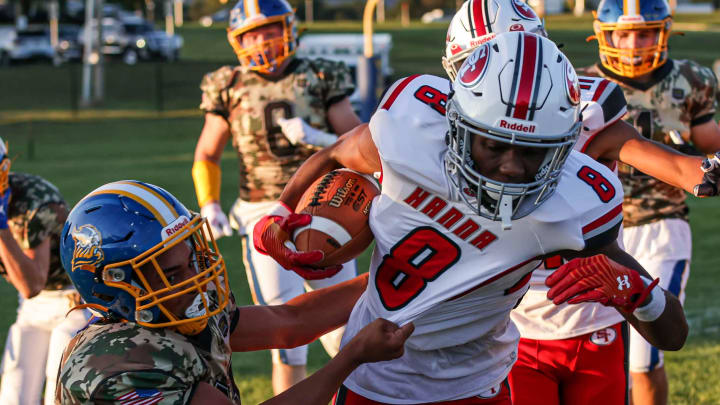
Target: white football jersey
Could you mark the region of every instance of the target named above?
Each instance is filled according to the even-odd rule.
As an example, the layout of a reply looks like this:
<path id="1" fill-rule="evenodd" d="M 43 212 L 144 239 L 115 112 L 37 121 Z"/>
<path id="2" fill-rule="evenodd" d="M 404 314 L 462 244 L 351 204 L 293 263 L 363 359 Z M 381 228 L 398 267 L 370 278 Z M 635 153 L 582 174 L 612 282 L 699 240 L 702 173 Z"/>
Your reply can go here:
<path id="1" fill-rule="evenodd" d="M 616 177 L 604 166 L 574 150 L 565 164 L 562 176 L 553 195 L 528 216 L 513 221 L 511 230 L 501 231 L 501 223 L 482 218 L 465 205 L 450 185 L 444 162 L 447 126 L 443 116 L 450 85 L 447 79 L 426 75 L 415 75 L 396 82 L 388 91 L 370 122 L 370 129 L 382 163 L 382 192 L 373 203 L 369 220 L 376 242 L 371 262 L 369 285 L 352 312 L 343 340 L 344 345 L 364 326 L 379 316 L 400 324 L 414 321 L 416 329 L 405 345 L 405 355 L 394 361 L 361 365 L 344 383 L 349 389 L 372 400 L 397 404 L 445 401 L 478 395 L 504 381 L 515 360 L 519 334 L 509 318 L 509 313 L 526 291 L 531 272 L 541 263 L 538 258 L 560 250 L 580 250 L 603 239 L 614 236 L 622 220 L 622 188 Z"/>
<path id="2" fill-rule="evenodd" d="M 562 257 L 556 256 L 544 260 L 542 265 L 532 274 L 529 289 L 519 306 L 511 312 L 511 317 L 520 331 L 522 338 L 542 340 L 564 339 L 581 335 L 608 327 L 624 320 L 617 310 L 596 303 L 568 304 L 555 305 L 547 299 L 548 288 L 545 284 L 546 278 L 563 263 Z M 627 111 L 627 104 L 621 88 L 615 83 L 604 78 L 580 76 L 578 79 L 581 91 L 581 100 L 583 128 L 573 149 L 584 153 L 595 135 L 624 116 Z M 622 236 L 618 240 L 622 246 Z"/>

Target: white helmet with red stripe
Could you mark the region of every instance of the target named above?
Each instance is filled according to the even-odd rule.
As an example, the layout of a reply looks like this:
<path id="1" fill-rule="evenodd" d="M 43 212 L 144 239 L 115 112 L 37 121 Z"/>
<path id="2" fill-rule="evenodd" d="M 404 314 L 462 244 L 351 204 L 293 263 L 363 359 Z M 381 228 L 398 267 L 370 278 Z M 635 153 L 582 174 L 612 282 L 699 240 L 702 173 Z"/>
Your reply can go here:
<path id="1" fill-rule="evenodd" d="M 513 31 L 525 31 L 547 36 L 542 23 L 530 6 L 522 0 L 466 0 L 453 17 L 447 32 L 445 55 L 442 60 L 443 66 L 452 81 L 457 74 L 457 70 L 467 56 L 471 53 L 473 49 L 492 38 L 498 33 Z"/>
<path id="2" fill-rule="evenodd" d="M 503 227 L 509 227 L 511 220 L 528 215 L 551 195 L 562 171 L 562 167 L 570 152 L 581 128 L 580 117 L 580 93 L 574 68 L 553 42 L 541 36 L 524 32 L 509 32 L 499 34 L 473 51 L 461 66 L 454 81 L 452 94 L 447 104 L 447 117 L 450 129 L 448 137 L 449 149 L 445 159 L 451 182 L 463 200 L 478 214 L 491 220 L 503 220 Z M 525 183 L 511 183 L 494 180 L 480 173 L 471 155 L 472 139 L 477 136 L 521 147 L 541 148 L 546 151 L 544 155 L 538 155 L 541 162 L 532 181 Z"/>

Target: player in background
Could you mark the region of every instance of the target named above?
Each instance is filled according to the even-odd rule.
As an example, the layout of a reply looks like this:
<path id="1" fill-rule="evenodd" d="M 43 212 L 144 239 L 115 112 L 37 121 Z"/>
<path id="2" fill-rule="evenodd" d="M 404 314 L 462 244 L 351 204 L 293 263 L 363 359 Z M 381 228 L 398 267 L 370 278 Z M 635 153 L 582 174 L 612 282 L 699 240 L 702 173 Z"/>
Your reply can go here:
<path id="1" fill-rule="evenodd" d="M 202 81 L 202 102 L 200 107 L 205 113 L 205 122 L 196 147 L 192 173 L 201 214 L 208 219 L 216 237 L 232 235 L 231 222 L 242 238 L 243 258 L 253 300 L 256 304 L 265 305 L 281 304 L 308 290 L 325 287 L 354 277 L 356 273 L 355 262 L 347 264 L 342 272 L 331 279 L 306 282 L 292 272 L 287 272 L 269 257 L 258 254 L 248 240 L 248 230 L 274 207 L 282 189 L 298 167 L 321 146 L 332 144 L 338 137 L 325 131 L 346 132 L 361 122 L 352 109 L 348 96 L 354 91 L 350 71 L 341 63 L 320 59 L 303 59 L 295 56 L 298 38 L 294 12 L 285 0 L 240 0 L 231 11 L 227 38 L 240 62 L 240 66 L 225 66 L 206 75 Z M 279 393 L 303 378 L 306 372 L 307 346 L 287 350 L 272 350 L 274 393 Z M 230 222 L 220 207 L 221 174 L 219 164 L 222 152 L 230 138 L 238 154 L 239 168 L 239 195 L 230 212 Z M 329 355 L 333 356 L 339 348 L 342 328 L 320 339 Z"/>
<path id="2" fill-rule="evenodd" d="M 666 0 L 635 0 L 631 1 L 605 0 L 600 3 L 594 24 L 595 38 L 598 42 L 600 63 L 582 70 L 585 74 L 609 79 L 619 84 L 627 98 L 628 110 L 625 120 L 635 126 L 644 137 L 675 147 L 679 144 L 690 143 L 698 150 L 707 154 L 720 150 L 720 129 L 713 118 L 716 111 L 717 80 L 711 70 L 689 60 L 669 59 L 668 54 L 668 39 L 671 34 L 672 12 Z M 688 221 L 688 211 L 683 190 L 665 185 L 650 176 L 641 168 L 620 164 L 619 175 L 626 193 L 623 205 L 625 248 L 655 277 L 660 278 L 662 286 L 683 300 L 690 267 L 691 251 L 691 233 Z M 631 331 L 630 340 L 630 369 L 633 383 L 632 393 L 634 405 L 667 404 L 668 388 L 662 352 Z"/>
<path id="3" fill-rule="evenodd" d="M 211 236 L 207 219 L 189 211 L 171 194 L 157 186 L 136 181 L 118 181 L 99 187 L 80 201 L 70 213 L 63 229 L 60 249 L 63 264 L 81 295 L 97 315 L 68 345 L 63 357 L 57 390 L 57 403 L 73 405 L 91 403 L 118 404 L 240 404 L 240 396 L 232 375 L 231 352 L 304 345 L 346 322 L 354 303 L 367 285 L 367 276 L 360 276 L 338 285 L 299 296 L 284 305 L 237 307 L 229 287 L 224 260 Z M 366 328 L 322 369 L 265 404 L 293 404 L 326 405 L 344 378 L 360 363 L 392 359 L 402 354 L 403 343 L 413 329 L 412 324 L 399 328 L 391 322 L 378 319 Z"/>
<path id="4" fill-rule="evenodd" d="M 621 221 L 622 188 L 614 175 L 604 166 L 571 148 L 580 130 L 580 94 L 573 68 L 552 42 L 535 34 L 516 32 L 497 35 L 468 56 L 453 85 L 453 95 L 448 99 L 449 81 L 428 75 L 412 75 L 391 85 L 367 128 L 360 127 L 307 160 L 282 193 L 281 201 L 292 209 L 307 186 L 321 174 L 341 165 L 365 173 L 381 172 L 382 193 L 373 203 L 369 219 L 376 243 L 371 262 L 369 285 L 352 312 L 343 341 L 377 315 L 401 323 L 413 321 L 417 330 L 406 343 L 404 356 L 378 367 L 363 365 L 350 375 L 336 397 L 336 404 L 406 403 L 510 404 L 510 394 L 505 380 L 517 356 L 518 332 L 508 315 L 527 289 L 528 278 L 544 256 L 558 252 L 567 257 L 593 255 L 588 259 L 575 259 L 549 279 L 549 297 L 558 303 L 594 300 L 615 307 L 650 340 L 667 348 L 680 349 L 688 331 L 677 299 L 656 286 L 635 261 L 615 244 Z M 314 252 L 296 252 L 287 247 L 293 227 L 307 224 L 294 214 L 267 217 L 255 227 L 255 244 L 289 268 L 303 274 L 323 271 L 306 267 Z"/>
<path id="5" fill-rule="evenodd" d="M 43 386 L 45 386 L 44 404 L 53 404 L 55 383 L 62 350 L 77 330 L 85 324 L 89 314 L 84 311 L 77 311 L 66 318 L 66 312 L 79 302 L 79 296 L 72 286 L 60 263 L 58 248 L 61 230 L 68 213 L 66 203 L 57 188 L 46 180 L 38 176 L 24 173 L 10 172 L 11 161 L 8 155 L 7 144 L 0 139 L 0 272 L 18 290 L 19 300 L 17 319 L 9 328 L 2 363 L 2 382 L 0 388 L 0 403 L 9 405 L 42 404 Z"/>

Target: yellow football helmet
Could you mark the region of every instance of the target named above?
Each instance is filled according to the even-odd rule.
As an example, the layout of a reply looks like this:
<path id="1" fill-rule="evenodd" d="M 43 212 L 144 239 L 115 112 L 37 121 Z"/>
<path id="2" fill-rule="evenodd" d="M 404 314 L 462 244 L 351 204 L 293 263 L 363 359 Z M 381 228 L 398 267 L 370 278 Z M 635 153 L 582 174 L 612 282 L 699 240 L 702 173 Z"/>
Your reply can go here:
<path id="1" fill-rule="evenodd" d="M 295 15 L 293 10 L 285 0 L 241 0 L 231 9 L 228 31 L 228 38 L 242 66 L 254 71 L 265 74 L 274 73 L 283 62 L 295 54 L 297 47 L 298 33 L 295 21 Z M 246 33 L 266 25 L 277 24 L 282 28 L 282 36 L 254 44 L 245 48 L 242 43 L 242 36 Z"/>
<path id="2" fill-rule="evenodd" d="M 668 39 L 670 35 L 672 23 L 672 12 L 666 0 L 602 0 L 598 6 L 593 27 L 596 34 L 588 39 L 597 39 L 599 46 L 600 61 L 607 70 L 624 77 L 633 78 L 649 73 L 663 65 L 667 60 Z M 640 48 L 620 48 L 613 40 L 613 31 L 630 30 L 634 31 L 647 30 L 652 31 L 654 37 L 653 44 Z"/>

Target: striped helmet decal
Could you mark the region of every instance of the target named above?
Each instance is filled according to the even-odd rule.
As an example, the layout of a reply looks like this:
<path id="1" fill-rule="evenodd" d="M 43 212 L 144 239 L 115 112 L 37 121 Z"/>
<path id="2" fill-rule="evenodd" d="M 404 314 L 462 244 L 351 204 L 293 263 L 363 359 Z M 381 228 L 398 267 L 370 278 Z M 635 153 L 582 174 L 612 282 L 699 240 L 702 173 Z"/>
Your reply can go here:
<path id="1" fill-rule="evenodd" d="M 98 188 L 88 195 L 86 198 L 97 195 L 104 194 L 118 194 L 131 199 L 140 204 L 153 214 L 158 221 L 165 227 L 179 217 L 178 212 L 168 200 L 158 192 L 147 186 L 133 181 L 120 181 L 107 184 Z"/>
<path id="2" fill-rule="evenodd" d="M 534 112 L 536 108 L 542 70 L 542 47 L 539 36 L 524 33 L 518 36 L 518 44 L 511 88 L 510 101 L 506 110 L 506 116 L 524 120 L 532 120 L 534 117 Z"/>
<path id="3" fill-rule="evenodd" d="M 623 0 L 623 15 L 630 15 L 634 16 L 640 14 L 640 1 L 638 0 Z"/>
<path id="4" fill-rule="evenodd" d="M 473 38 L 486 35 L 492 32 L 492 29 L 489 18 L 487 14 L 487 0 L 470 0 L 470 3 L 468 7 L 468 20 L 470 25 L 469 30 Z"/>
<path id="5" fill-rule="evenodd" d="M 259 2 L 258 0 L 243 0 L 244 5 L 244 9 L 246 18 L 250 18 L 257 15 L 261 13 L 260 9 Z"/>

